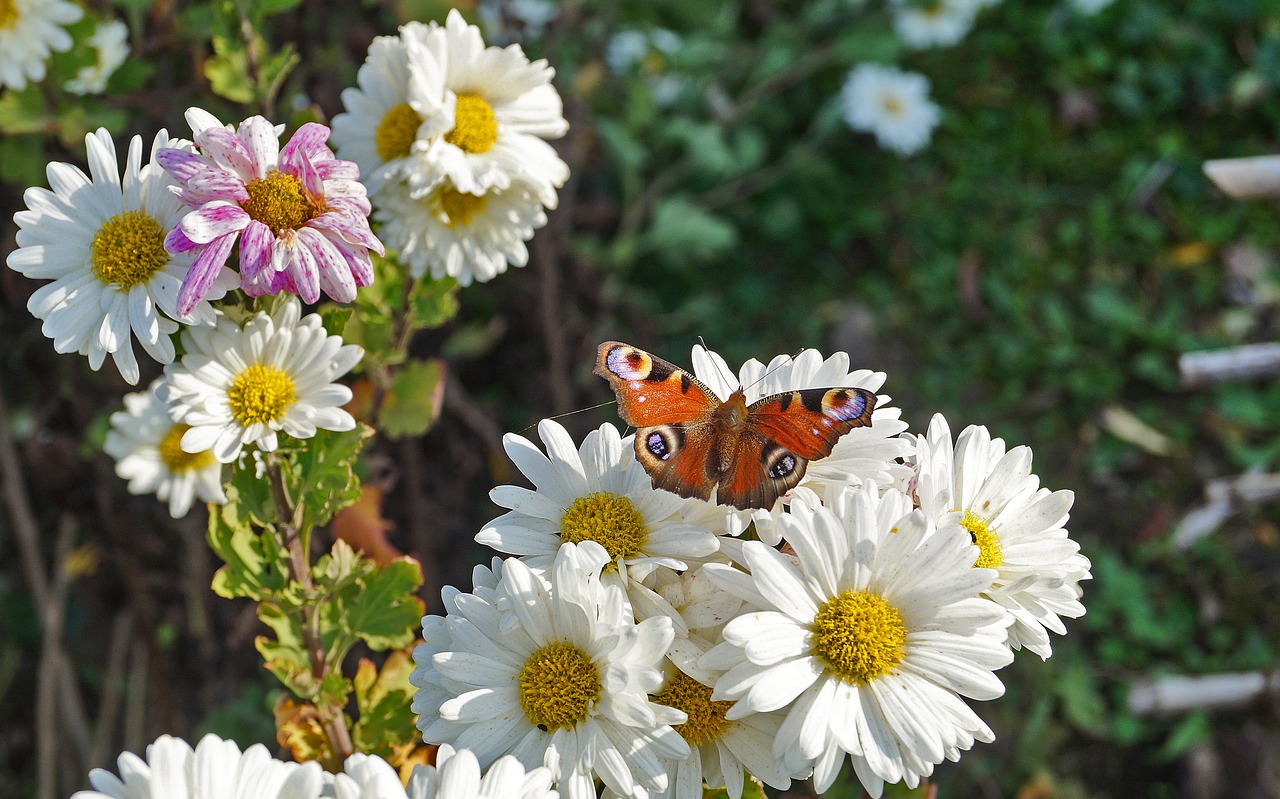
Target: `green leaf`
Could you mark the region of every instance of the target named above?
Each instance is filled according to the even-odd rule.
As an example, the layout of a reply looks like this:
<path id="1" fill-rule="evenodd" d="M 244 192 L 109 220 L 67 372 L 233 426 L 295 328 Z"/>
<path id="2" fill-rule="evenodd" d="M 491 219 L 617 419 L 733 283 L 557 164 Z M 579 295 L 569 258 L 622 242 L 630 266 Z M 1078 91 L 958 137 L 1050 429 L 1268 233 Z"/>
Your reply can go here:
<path id="1" fill-rule="evenodd" d="M 424 613 L 424 605 L 415 594 L 423 579 L 419 564 L 411 558 L 402 557 L 374 571 L 345 590 L 342 596 L 342 620 L 345 626 L 375 651 L 404 647 L 413 641 Z"/>
<path id="2" fill-rule="evenodd" d="M 0 130 L 8 134 L 48 133 L 53 120 L 46 112 L 44 101 L 37 87 L 33 85 L 22 91 L 9 90 L 0 94 Z M 38 152 L 39 142 L 31 139 L 29 146 Z M 36 157 L 37 162 L 44 159 Z"/>
<path id="3" fill-rule="evenodd" d="M 257 96 L 254 84 L 248 72 L 248 60 L 242 42 L 216 35 L 211 38 L 215 55 L 206 61 L 204 71 L 214 93 L 231 101 L 243 104 L 253 103 Z"/>
<path id="4" fill-rule="evenodd" d="M 438 359 L 409 361 L 397 369 L 393 377 L 391 389 L 386 396 L 377 421 L 381 432 L 389 438 L 423 435 L 438 418 L 442 404 L 446 372 L 445 364 Z"/>
<path id="5" fill-rule="evenodd" d="M 309 654 L 305 645 L 298 614 L 289 612 L 273 602 L 262 602 L 258 608 L 258 618 L 276 634 L 274 639 L 267 636 L 258 636 L 255 640 L 255 647 L 263 659 L 265 667 L 287 688 L 297 696 L 312 700 L 319 694 L 320 690 L 311 669 Z"/>
<path id="6" fill-rule="evenodd" d="M 412 330 L 437 328 L 454 318 L 459 310 L 457 294 L 459 288 L 455 278 L 446 277 L 441 279 L 422 278 L 412 287 L 409 302 L 408 324 Z"/>
<path id="7" fill-rule="evenodd" d="M 408 679 L 415 666 L 409 650 L 402 649 L 391 653 L 380 670 L 368 659 L 361 659 L 354 680 L 354 686 L 359 719 L 352 731 L 352 738 L 358 751 L 380 756 L 389 760 L 395 756 L 397 750 L 415 747 L 420 737 L 416 728 L 416 714 L 410 709 L 415 690 Z"/>
<path id="8" fill-rule="evenodd" d="M 279 549 L 274 533 L 260 533 L 255 530 L 244 508 L 239 502 L 235 486 L 229 486 L 227 491 L 228 503 L 214 509 L 210 514 L 208 529 L 208 540 L 212 549 L 226 563 L 214 576 L 212 587 L 218 595 L 228 598 L 245 597 L 260 601 L 281 595 L 288 586 L 288 555 Z"/>
<path id="9" fill-rule="evenodd" d="M 360 482 L 354 468 L 357 456 L 364 443 L 375 433 L 368 425 L 359 424 L 354 430 L 339 432 L 321 430 L 312 438 L 304 440 L 289 439 L 281 445 L 280 452 L 285 456 L 284 469 L 287 490 L 294 504 L 303 507 L 301 530 L 306 530 L 327 523 L 334 513 L 355 501 L 359 497 Z"/>
<path id="10" fill-rule="evenodd" d="M 317 310 L 321 317 L 323 327 L 328 335 L 342 335 L 348 321 L 354 313 L 354 309 L 347 306 L 341 306 L 331 303 L 327 303 Z"/>
<path id="11" fill-rule="evenodd" d="M 1191 748 L 1199 743 L 1213 740 L 1214 732 L 1210 715 L 1205 710 L 1196 710 L 1179 721 L 1159 751 L 1158 756 L 1162 762 L 1170 763 L 1179 759 Z"/>
<path id="12" fill-rule="evenodd" d="M 678 256 L 685 255 L 694 260 L 709 260 L 733 247 L 737 241 L 737 230 L 729 223 L 684 198 L 678 197 L 662 201 L 654 212 L 652 224 L 646 235 L 649 249 Z"/>

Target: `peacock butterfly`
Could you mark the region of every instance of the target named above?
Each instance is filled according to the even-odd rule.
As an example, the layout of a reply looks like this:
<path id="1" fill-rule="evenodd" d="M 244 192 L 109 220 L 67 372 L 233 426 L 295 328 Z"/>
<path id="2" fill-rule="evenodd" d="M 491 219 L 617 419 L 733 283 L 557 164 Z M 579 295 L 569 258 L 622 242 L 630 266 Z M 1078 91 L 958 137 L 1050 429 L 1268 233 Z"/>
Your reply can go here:
<path id="1" fill-rule="evenodd" d="M 862 388 L 808 388 L 767 396 L 748 406 L 741 386 L 722 403 L 713 391 L 691 374 L 662 359 L 627 344 L 611 341 L 599 345 L 594 373 L 608 380 L 616 395 L 622 420 L 636 428 L 635 455 L 656 487 L 687 497 L 709 498 L 717 487 L 716 502 L 742 509 L 771 507 L 776 499 L 801 481 L 809 461 L 828 456 L 841 436 L 856 427 L 870 426 L 876 395 Z"/>

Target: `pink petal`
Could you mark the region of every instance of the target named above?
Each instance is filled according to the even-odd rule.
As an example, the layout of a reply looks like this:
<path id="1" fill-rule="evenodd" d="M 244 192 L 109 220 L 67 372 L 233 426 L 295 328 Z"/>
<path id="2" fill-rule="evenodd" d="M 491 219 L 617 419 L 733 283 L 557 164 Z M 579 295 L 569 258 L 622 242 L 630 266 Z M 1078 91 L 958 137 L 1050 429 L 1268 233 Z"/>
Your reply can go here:
<path id="1" fill-rule="evenodd" d="M 164 246 L 167 252 L 171 254 L 177 254 L 187 252 L 196 248 L 202 246 L 192 241 L 182 233 L 181 226 L 173 228 L 167 235 L 164 242 Z"/>
<path id="2" fill-rule="evenodd" d="M 213 241 L 206 245 L 185 276 L 178 295 L 178 311 L 180 316 L 186 316 L 204 298 L 225 264 L 237 237 L 235 234 L 229 234 Z"/>
<path id="3" fill-rule="evenodd" d="M 239 247 L 240 255 L 240 269 L 242 281 L 249 282 L 261 281 L 264 272 L 275 272 L 271 268 L 272 248 L 275 242 L 275 236 L 267 226 L 255 220 L 251 220 L 242 234 Z"/>
<path id="4" fill-rule="evenodd" d="M 195 141 L 199 148 L 220 167 L 235 174 L 246 182 L 260 176 L 254 173 L 252 156 L 246 143 L 235 134 L 221 127 L 210 127 L 195 135 Z"/>
<path id="5" fill-rule="evenodd" d="M 200 204 L 220 200 L 241 203 L 248 201 L 249 195 L 242 180 L 233 174 L 222 170 L 207 170 L 192 177 L 187 184 L 186 196 Z"/>
<path id="6" fill-rule="evenodd" d="M 301 245 L 310 251 L 318 270 L 320 288 L 333 299 L 340 302 L 350 302 L 355 299 L 357 287 L 349 265 L 339 249 L 325 235 L 314 229 L 304 228 L 298 231 L 298 238 Z"/>
<path id="7" fill-rule="evenodd" d="M 317 171 L 325 181 L 341 179 L 355 181 L 359 179 L 359 167 L 355 162 L 336 159 L 331 160 L 314 162 Z"/>
<path id="8" fill-rule="evenodd" d="M 254 177 L 259 178 L 264 177 L 279 166 L 279 141 L 273 125 L 262 116 L 253 116 L 241 123 L 238 133 L 240 137 L 246 144 L 255 169 Z"/>
<path id="9" fill-rule="evenodd" d="M 312 164 L 308 156 L 304 153 L 296 153 L 292 159 L 293 163 L 288 164 L 282 159 L 281 166 L 282 170 L 297 177 L 310 194 L 317 197 L 324 197 L 325 191 L 323 180 Z"/>
<path id="10" fill-rule="evenodd" d="M 291 259 L 286 270 L 300 297 L 307 303 L 313 303 L 318 300 L 320 294 L 318 269 L 313 254 L 303 242 L 295 240 L 290 248 Z"/>
<path id="11" fill-rule="evenodd" d="M 327 232 L 350 245 L 363 246 L 381 255 L 386 252 L 382 243 L 373 233 L 369 226 L 367 218 L 348 213 L 328 212 L 308 221 L 306 226 L 318 228 Z"/>
<path id="12" fill-rule="evenodd" d="M 208 243 L 217 238 L 243 230 L 250 220 L 248 214 L 237 205 L 221 201 L 215 201 L 206 204 L 184 216 L 180 223 L 180 227 L 187 238 L 198 244 Z"/>
<path id="13" fill-rule="evenodd" d="M 362 287 L 372 285 L 374 278 L 374 274 L 368 248 L 349 249 L 338 246 L 339 251 L 346 261 L 357 286 Z"/>
<path id="14" fill-rule="evenodd" d="M 156 155 L 157 162 L 177 181 L 184 184 L 201 169 L 208 169 L 208 160 L 197 154 L 183 150 L 170 148 L 159 149 Z"/>
<path id="15" fill-rule="evenodd" d="M 326 161 L 333 158 L 332 153 L 326 145 L 330 132 L 329 128 L 319 123 L 307 123 L 300 127 L 294 134 L 280 153 L 280 165 L 283 170 L 290 171 L 289 167 L 297 163 L 297 159 L 301 155 L 313 162 Z"/>

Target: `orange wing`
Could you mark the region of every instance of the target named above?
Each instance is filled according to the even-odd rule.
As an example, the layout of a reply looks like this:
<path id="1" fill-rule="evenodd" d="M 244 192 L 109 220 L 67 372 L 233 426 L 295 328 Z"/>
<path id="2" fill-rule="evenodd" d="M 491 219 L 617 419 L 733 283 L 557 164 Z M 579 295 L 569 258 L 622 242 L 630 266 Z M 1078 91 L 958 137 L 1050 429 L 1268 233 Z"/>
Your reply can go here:
<path id="1" fill-rule="evenodd" d="M 818 388 L 788 392 L 763 398 L 749 406 L 745 428 L 739 439 L 731 469 L 721 477 L 716 501 L 743 509 L 772 507 L 777 498 L 801 482 L 809 461 L 828 456 L 840 437 L 855 427 L 870 426 L 876 398 L 873 392 L 856 388 Z"/>
<path id="2" fill-rule="evenodd" d="M 620 416 L 626 423 L 636 427 L 676 424 L 687 425 L 705 421 L 721 402 L 710 389 L 687 372 L 666 361 L 637 348 L 611 340 L 599 345 L 594 373 L 608 380 L 618 400 Z"/>

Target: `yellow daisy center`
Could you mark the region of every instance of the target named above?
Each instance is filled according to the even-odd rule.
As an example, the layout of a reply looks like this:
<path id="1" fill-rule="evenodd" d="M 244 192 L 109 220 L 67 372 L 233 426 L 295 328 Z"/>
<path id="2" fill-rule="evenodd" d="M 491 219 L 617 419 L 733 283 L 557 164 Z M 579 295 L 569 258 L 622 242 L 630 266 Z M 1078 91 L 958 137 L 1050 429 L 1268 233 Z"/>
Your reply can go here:
<path id="1" fill-rule="evenodd" d="M 94 235 L 90 247 L 90 262 L 93 275 L 106 286 L 116 285 L 119 291 L 126 291 L 136 285 L 145 284 L 170 261 L 164 246 L 164 230 L 154 218 L 142 211 L 134 210 L 120 213 L 108 219 Z M 0 0 L 0 29 L 2 27 L 4 0 Z"/>
<path id="2" fill-rule="evenodd" d="M 444 137 L 445 141 L 470 154 L 485 153 L 494 146 L 498 136 L 498 125 L 491 105 L 479 95 L 464 93 L 457 96 L 455 116 L 455 126 Z"/>
<path id="3" fill-rule="evenodd" d="M 437 213 L 442 217 L 445 224 L 450 228 L 469 224 L 476 215 L 484 212 L 487 207 L 488 195 L 474 195 L 458 191 L 450 184 L 446 183 L 436 194 Z"/>
<path id="4" fill-rule="evenodd" d="M 14 0 L 0 0 L 0 30 L 7 29 L 13 27 L 19 16 Z"/>
<path id="5" fill-rule="evenodd" d="M 161 461 L 171 473 L 180 473 L 197 470 L 207 466 L 215 461 L 209 450 L 197 453 L 188 453 L 181 448 L 180 443 L 183 436 L 191 426 L 184 424 L 174 424 L 161 440 L 158 446 Z"/>
<path id="6" fill-rule="evenodd" d="M 374 140 L 378 155 L 386 162 L 409 155 L 422 120 L 418 113 L 407 103 L 401 103 L 389 109 L 376 126 Z"/>
<path id="7" fill-rule="evenodd" d="M 240 205 L 252 219 L 262 223 L 276 233 L 300 228 L 309 220 L 322 214 L 327 210 L 322 199 L 312 197 L 297 177 L 274 169 L 265 177 L 251 181 L 245 186 L 250 198 Z"/>
<path id="8" fill-rule="evenodd" d="M 562 516 L 560 536 L 564 543 L 580 543 L 586 541 L 595 541 L 605 548 L 609 555 L 612 567 L 620 556 L 625 559 L 641 554 L 649 533 L 642 516 L 627 497 L 610 492 L 596 492 L 576 499 Z"/>
<path id="9" fill-rule="evenodd" d="M 961 524 L 970 534 L 973 541 L 980 549 L 980 554 L 974 566 L 978 568 L 999 568 L 1003 561 L 1002 546 L 998 535 L 989 525 L 987 520 L 970 510 L 966 510 Z"/>
<path id="10" fill-rule="evenodd" d="M 280 420 L 297 398 L 295 383 L 289 375 L 277 367 L 254 363 L 237 374 L 227 394 L 232 415 L 236 422 L 244 426 L 256 423 L 266 423 Z"/>
<path id="11" fill-rule="evenodd" d="M 867 683 L 892 671 L 903 658 L 907 630 L 899 611 L 880 596 L 866 591 L 846 591 L 822 604 L 811 626 L 814 634 L 813 654 L 832 672 L 843 681 L 851 683 Z"/>
<path id="12" fill-rule="evenodd" d="M 531 723 L 545 731 L 571 727 L 587 719 L 602 691 L 602 685 L 596 665 L 580 648 L 570 642 L 555 642 L 541 647 L 530 655 L 517 678 L 521 707 Z"/>
<path id="13" fill-rule="evenodd" d="M 901 116 L 905 111 L 905 106 L 899 98 L 891 94 L 885 94 L 881 95 L 881 103 L 884 110 L 889 114 L 893 116 Z"/>
<path id="14" fill-rule="evenodd" d="M 728 701 L 711 701 L 713 689 L 678 671 L 662 691 L 653 697 L 654 702 L 687 712 L 688 722 L 674 727 L 692 748 L 696 748 L 719 739 L 731 724 L 724 717 L 733 703 Z"/>

